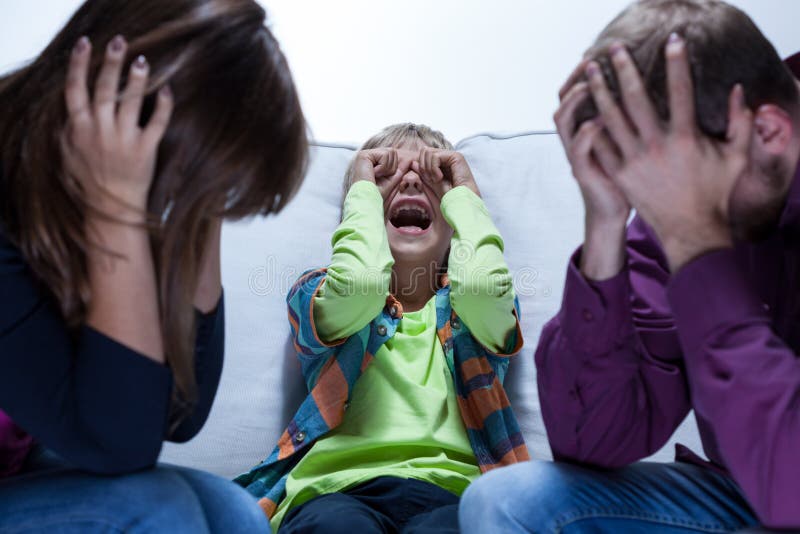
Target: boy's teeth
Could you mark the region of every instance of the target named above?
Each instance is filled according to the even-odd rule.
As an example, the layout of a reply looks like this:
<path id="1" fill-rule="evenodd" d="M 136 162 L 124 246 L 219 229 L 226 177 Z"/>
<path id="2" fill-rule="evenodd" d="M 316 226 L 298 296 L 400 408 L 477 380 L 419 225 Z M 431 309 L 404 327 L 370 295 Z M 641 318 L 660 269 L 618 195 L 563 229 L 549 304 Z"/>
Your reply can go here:
<path id="1" fill-rule="evenodd" d="M 427 211 L 418 206 L 397 206 L 393 212 L 393 216 L 397 216 L 401 211 L 405 210 L 410 211 L 414 211 L 422 215 L 426 219 L 430 217 Z"/>

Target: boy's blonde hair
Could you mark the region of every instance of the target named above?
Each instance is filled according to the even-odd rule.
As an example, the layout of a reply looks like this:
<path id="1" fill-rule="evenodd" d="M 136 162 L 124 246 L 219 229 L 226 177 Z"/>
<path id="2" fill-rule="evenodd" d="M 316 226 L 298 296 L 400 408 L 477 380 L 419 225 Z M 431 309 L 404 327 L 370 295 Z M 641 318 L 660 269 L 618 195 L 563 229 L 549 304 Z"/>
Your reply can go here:
<path id="1" fill-rule="evenodd" d="M 430 147 L 446 150 L 454 150 L 453 144 L 439 131 L 424 125 L 412 123 L 400 123 L 388 126 L 366 141 L 359 150 L 368 150 L 383 147 L 396 147 L 407 141 L 418 140 Z M 352 184 L 354 160 L 350 164 L 344 177 L 342 203 Z"/>

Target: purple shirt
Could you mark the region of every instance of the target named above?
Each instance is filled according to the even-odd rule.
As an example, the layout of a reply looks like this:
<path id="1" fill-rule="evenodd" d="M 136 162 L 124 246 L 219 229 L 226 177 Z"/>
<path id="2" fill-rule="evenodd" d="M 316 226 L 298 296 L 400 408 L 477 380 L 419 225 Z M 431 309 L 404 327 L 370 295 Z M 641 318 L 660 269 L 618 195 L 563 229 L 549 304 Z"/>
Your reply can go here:
<path id="1" fill-rule="evenodd" d="M 771 527 L 800 527 L 800 309 L 800 173 L 798 169 L 778 228 L 764 243 L 737 243 L 734 249 L 714 251 L 693 260 L 671 278 L 664 255 L 652 231 L 637 217 L 628 228 L 627 267 L 616 277 L 602 282 L 590 282 L 578 271 L 580 249 L 569 264 L 561 312 L 544 328 L 536 355 L 540 401 L 554 457 L 614 468 L 642 459 L 661 448 L 690 411 L 694 409 L 704 450 L 712 465 L 729 473 L 742 489 L 762 523 Z M 679 447 L 679 459 L 701 462 L 689 450 Z"/>
<path id="2" fill-rule="evenodd" d="M 17 427 L 5 413 L 0 410 L 0 478 L 16 473 L 20 470 L 33 444 L 32 438 Z"/>

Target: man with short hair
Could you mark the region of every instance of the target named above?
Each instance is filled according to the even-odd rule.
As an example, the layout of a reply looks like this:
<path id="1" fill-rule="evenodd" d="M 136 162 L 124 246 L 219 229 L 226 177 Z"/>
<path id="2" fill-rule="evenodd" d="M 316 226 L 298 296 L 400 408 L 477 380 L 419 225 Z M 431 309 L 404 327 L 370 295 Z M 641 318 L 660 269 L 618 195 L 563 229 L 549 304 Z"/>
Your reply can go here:
<path id="1" fill-rule="evenodd" d="M 747 15 L 718 0 L 640 0 L 610 23 L 563 89 L 555 121 L 585 201 L 586 239 L 569 264 L 562 309 L 543 331 L 536 356 L 542 413 L 556 462 L 532 462 L 493 471 L 476 481 L 461 500 L 461 527 L 466 532 L 730 532 L 760 524 L 777 528 L 800 528 L 800 192 L 800 94 L 797 81 Z M 659 450 L 693 408 L 708 462 L 679 445 L 675 464 L 635 463 Z M 638 215 L 626 229 L 631 207 Z"/>

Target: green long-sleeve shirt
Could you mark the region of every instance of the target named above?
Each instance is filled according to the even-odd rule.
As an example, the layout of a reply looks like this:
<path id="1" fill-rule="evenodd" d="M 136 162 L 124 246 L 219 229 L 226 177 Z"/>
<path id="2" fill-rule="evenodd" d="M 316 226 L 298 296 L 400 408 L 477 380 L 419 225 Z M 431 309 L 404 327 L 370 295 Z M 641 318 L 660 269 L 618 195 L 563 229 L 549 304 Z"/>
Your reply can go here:
<path id="1" fill-rule="evenodd" d="M 317 332 L 324 341 L 333 341 L 351 336 L 378 315 L 385 304 L 389 290 L 393 260 L 386 235 L 382 195 L 373 183 L 362 181 L 353 185 L 345 199 L 343 220 L 332 236 L 333 254 L 326 278 L 315 300 L 314 309 Z M 506 340 L 517 324 L 513 313 L 515 296 L 511 276 L 503 256 L 503 241 L 481 198 L 465 187 L 456 187 L 444 195 L 441 202 L 442 214 L 454 231 L 448 265 L 448 274 L 451 285 L 451 304 L 477 340 L 494 352 L 503 352 Z"/>

